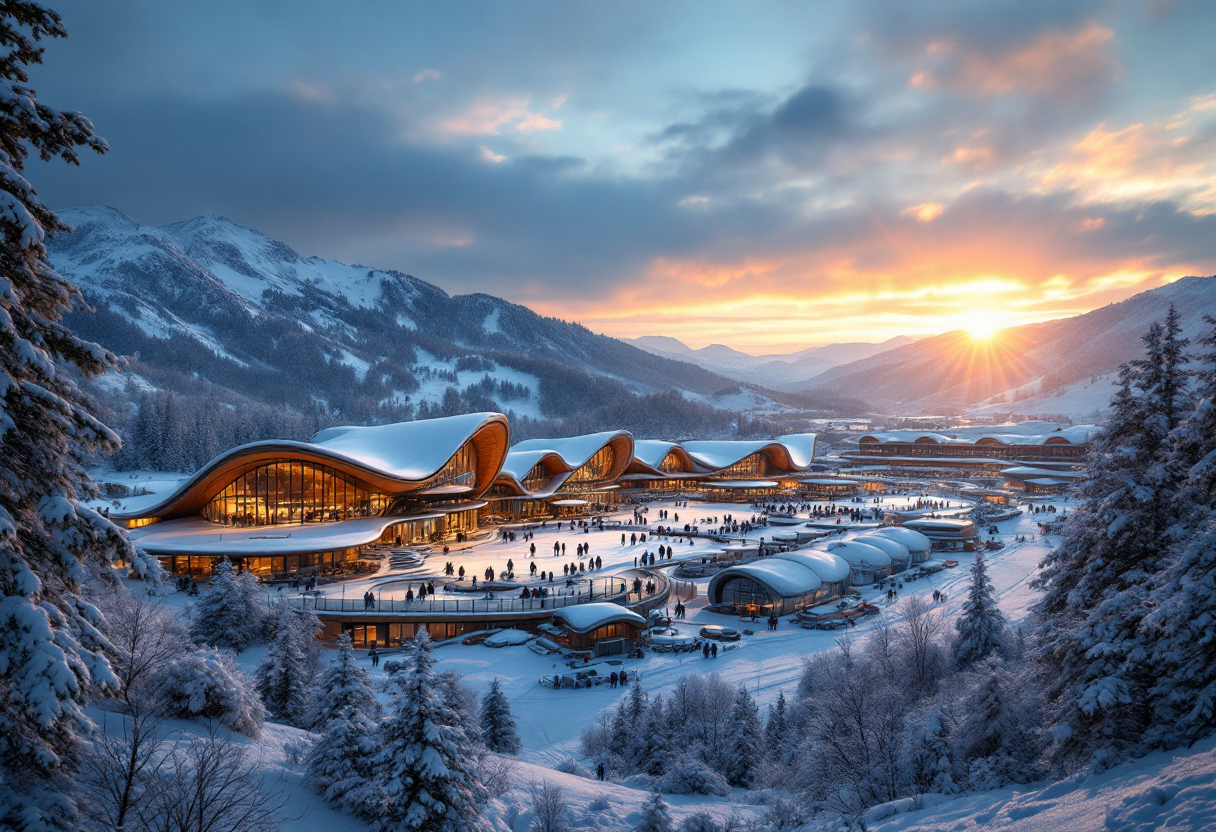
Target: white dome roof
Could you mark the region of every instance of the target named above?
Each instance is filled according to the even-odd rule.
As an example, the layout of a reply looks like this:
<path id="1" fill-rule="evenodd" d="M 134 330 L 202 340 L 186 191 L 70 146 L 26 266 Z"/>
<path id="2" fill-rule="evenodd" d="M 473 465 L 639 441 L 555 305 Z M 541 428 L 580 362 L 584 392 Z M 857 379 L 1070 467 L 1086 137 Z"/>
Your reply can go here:
<path id="1" fill-rule="evenodd" d="M 932 543 L 930 539 L 921 533 L 914 530 L 902 527 L 883 527 L 869 534 L 887 537 L 900 543 L 912 552 L 919 554 L 931 551 Z"/>
<path id="2" fill-rule="evenodd" d="M 836 555 L 842 558 L 853 567 L 858 567 L 874 569 L 886 569 L 892 567 L 892 559 L 886 552 L 874 546 L 855 541 L 837 541 L 815 547 Z"/>

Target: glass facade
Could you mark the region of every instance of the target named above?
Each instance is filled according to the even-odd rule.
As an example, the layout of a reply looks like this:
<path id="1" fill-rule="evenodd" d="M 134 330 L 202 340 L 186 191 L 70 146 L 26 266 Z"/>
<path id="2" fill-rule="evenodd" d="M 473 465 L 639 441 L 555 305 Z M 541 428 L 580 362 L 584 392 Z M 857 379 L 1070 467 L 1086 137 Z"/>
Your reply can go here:
<path id="1" fill-rule="evenodd" d="M 459 486 L 474 487 L 476 483 L 477 456 L 476 447 L 472 442 L 468 442 L 459 449 L 440 471 L 424 483 L 423 490 L 445 486 Z"/>
<path id="2" fill-rule="evenodd" d="M 232 482 L 203 508 L 202 515 L 211 522 L 232 526 L 257 526 L 281 523 L 331 522 L 360 517 L 380 516 L 389 505 L 391 498 L 363 487 L 352 478 L 330 467 L 297 460 L 283 460 L 269 463 L 249 471 Z"/>
<path id="3" fill-rule="evenodd" d="M 540 490 L 548 481 L 551 477 L 549 469 L 542 463 L 536 465 L 530 470 L 521 483 L 527 492 L 531 493 Z"/>
<path id="4" fill-rule="evenodd" d="M 764 477 L 769 473 L 768 457 L 762 452 L 757 452 L 715 473 L 714 477 L 718 479 L 747 479 Z"/>
<path id="5" fill-rule="evenodd" d="M 683 462 L 679 455 L 673 451 L 669 451 L 663 458 L 659 465 L 659 470 L 665 473 L 679 473 L 683 472 Z"/>
<path id="6" fill-rule="evenodd" d="M 567 479 L 565 483 L 574 483 L 598 481 L 607 478 L 611 472 L 615 459 L 615 453 L 609 444 L 599 450 Z"/>

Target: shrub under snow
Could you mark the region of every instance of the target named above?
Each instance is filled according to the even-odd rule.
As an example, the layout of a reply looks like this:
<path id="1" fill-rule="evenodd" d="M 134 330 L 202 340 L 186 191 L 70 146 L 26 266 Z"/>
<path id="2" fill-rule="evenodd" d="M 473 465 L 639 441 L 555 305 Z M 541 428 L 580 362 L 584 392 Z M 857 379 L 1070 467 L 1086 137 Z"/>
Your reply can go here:
<path id="1" fill-rule="evenodd" d="M 202 718 L 215 720 L 229 729 L 256 739 L 259 735 L 266 714 L 252 682 L 243 675 L 235 665 L 229 654 L 209 648 L 201 648 L 182 655 L 167 663 L 161 672 L 162 679 L 158 693 L 168 715 L 188 719 Z"/>
<path id="2" fill-rule="evenodd" d="M 730 786 L 723 777 L 698 759 L 691 758 L 675 761 L 666 772 L 655 781 L 656 788 L 663 793 L 675 794 L 726 795 L 730 794 Z"/>

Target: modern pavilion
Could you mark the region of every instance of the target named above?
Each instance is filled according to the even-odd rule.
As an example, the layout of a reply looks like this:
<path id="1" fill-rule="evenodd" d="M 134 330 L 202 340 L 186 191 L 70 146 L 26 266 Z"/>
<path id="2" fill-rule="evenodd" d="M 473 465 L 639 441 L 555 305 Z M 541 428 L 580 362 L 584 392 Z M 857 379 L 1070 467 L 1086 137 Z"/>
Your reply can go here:
<path id="1" fill-rule="evenodd" d="M 507 417 L 497 413 L 474 414 L 369 427 L 335 427 L 321 431 L 307 441 L 267 440 L 242 445 L 215 458 L 168 496 L 152 504 L 111 517 L 131 530 L 134 545 L 158 558 L 171 573 L 206 576 L 221 557 L 261 574 L 284 576 L 346 571 L 356 564 L 361 548 L 378 542 L 403 544 L 442 540 L 476 529 L 485 501 L 481 499 L 500 472 L 510 443 Z"/>
<path id="2" fill-rule="evenodd" d="M 619 478 L 633 459 L 634 443 L 632 435 L 626 431 L 610 431 L 558 439 L 532 439 L 512 446 L 487 498 L 492 502 L 494 514 L 514 519 L 545 516 L 579 514 L 616 504 Z"/>

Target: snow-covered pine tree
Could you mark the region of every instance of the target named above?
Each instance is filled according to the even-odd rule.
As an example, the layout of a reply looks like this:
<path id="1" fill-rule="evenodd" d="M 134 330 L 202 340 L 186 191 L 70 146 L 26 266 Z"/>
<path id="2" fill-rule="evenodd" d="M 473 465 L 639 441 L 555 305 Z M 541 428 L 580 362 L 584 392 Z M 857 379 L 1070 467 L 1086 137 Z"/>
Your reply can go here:
<path id="1" fill-rule="evenodd" d="M 733 700 L 727 729 L 728 735 L 728 751 L 724 761 L 725 769 L 722 773 L 734 787 L 749 787 L 753 770 L 763 751 L 764 733 L 756 704 L 744 686 L 740 685 Z"/>
<path id="2" fill-rule="evenodd" d="M 1106 768 L 1142 746 L 1152 718 L 1147 692 L 1158 680 L 1150 660 L 1144 619 L 1157 602 L 1151 595 L 1161 565 L 1168 561 L 1172 506 L 1180 483 L 1178 472 L 1166 464 L 1169 437 L 1184 413 L 1188 399 L 1183 340 L 1176 310 L 1171 309 L 1164 325 L 1154 323 L 1144 337 L 1145 357 L 1121 368 L 1119 388 L 1112 400 L 1111 415 L 1101 434 L 1091 443 L 1088 480 L 1082 487 L 1082 503 L 1070 515 L 1061 544 L 1045 558 L 1035 585 L 1046 591 L 1035 607 L 1035 653 L 1047 699 L 1047 721 L 1052 739 L 1051 757 L 1063 766 L 1079 762 Z"/>
<path id="3" fill-rule="evenodd" d="M 464 684 L 462 676 L 454 670 L 447 670 L 435 675 L 436 688 L 459 720 L 460 725 L 469 741 L 475 745 L 483 742 L 480 717 L 480 703 L 474 691 L 468 686 Z"/>
<path id="4" fill-rule="evenodd" d="M 279 720 L 292 725 L 301 726 L 307 721 L 308 691 L 308 678 L 303 629 L 294 619 L 296 613 L 285 603 L 280 603 L 275 612 L 275 635 L 265 657 L 258 667 L 256 675 L 257 689 L 268 712 Z"/>
<path id="5" fill-rule="evenodd" d="M 671 738 L 666 720 L 666 709 L 661 695 L 656 695 L 648 707 L 640 733 L 645 739 L 638 765 L 641 772 L 657 777 L 672 765 L 673 759 Z"/>
<path id="6" fill-rule="evenodd" d="M 378 735 L 379 752 L 374 760 L 375 782 L 381 796 L 377 816 L 370 821 L 372 830 L 424 832 L 468 832 L 489 827 L 478 813 L 488 796 L 475 771 L 468 741 L 458 716 L 436 688 L 431 655 L 432 643 L 423 628 L 412 642 L 408 669 L 397 675 L 392 714 L 382 721 Z"/>
<path id="7" fill-rule="evenodd" d="M 1156 593 L 1157 606 L 1145 620 L 1152 642 L 1150 661 L 1158 676 L 1150 691 L 1154 711 L 1149 743 L 1164 748 L 1193 743 L 1216 730 L 1216 663 L 1211 660 L 1216 644 L 1216 318 L 1204 315 L 1208 329 L 1199 341 L 1206 351 L 1197 356 L 1199 365 L 1195 373 L 1195 407 L 1175 431 L 1170 463 L 1183 481 L 1175 497 L 1176 525 L 1170 530 L 1170 540 L 1177 553 L 1160 581 L 1161 590 Z"/>
<path id="8" fill-rule="evenodd" d="M 376 725 L 352 700 L 346 700 L 331 713 L 319 737 L 312 743 L 306 758 L 308 781 L 327 801 L 344 807 L 359 817 L 372 818 L 378 810 L 380 795 L 373 782 L 373 761 L 377 752 Z"/>
<path id="9" fill-rule="evenodd" d="M 39 101 L 28 83 L 28 68 L 42 61 L 41 40 L 67 36 L 60 16 L 39 3 L 13 0 L 0 6 L 0 267 L 0 628 L 5 634 L 0 647 L 0 828 L 19 829 L 76 827 L 65 776 L 78 759 L 80 727 L 88 722 L 81 707 L 91 687 L 117 683 L 102 653 L 101 616 L 79 596 L 80 585 L 107 568 L 115 554 L 135 556 L 124 536 L 103 517 L 79 502 L 97 493 L 81 463 L 83 453 L 116 451 L 119 437 L 89 413 L 74 372 L 93 377 L 116 364 L 112 353 L 78 338 L 60 322 L 63 314 L 83 305 L 80 293 L 52 269 L 44 243 L 48 235 L 67 229 L 57 215 L 42 204 L 23 171 L 31 150 L 39 159 L 78 163 L 78 147 L 105 153 L 107 146 L 83 114 L 58 111 Z M 136 568 L 156 574 L 155 566 L 139 557 Z"/>
<path id="10" fill-rule="evenodd" d="M 509 703 L 502 691 L 499 681 L 496 677 L 491 681 L 489 689 L 481 701 L 481 726 L 482 740 L 490 750 L 499 753 L 514 754 L 518 752 L 521 744 Z"/>
<path id="11" fill-rule="evenodd" d="M 674 828 L 669 810 L 660 793 L 654 791 L 643 807 L 639 821 L 633 828 L 633 832 L 673 832 Z"/>
<path id="12" fill-rule="evenodd" d="M 223 558 L 213 569 L 210 585 L 202 593 L 192 612 L 191 633 L 196 642 L 213 646 L 229 648 L 241 652 L 259 639 L 263 614 L 255 579 L 247 572 L 239 576 L 231 562 Z"/>
<path id="13" fill-rule="evenodd" d="M 1008 636 L 1008 622 L 997 606 L 993 594 L 994 588 L 987 576 L 986 566 L 981 552 L 977 552 L 970 570 L 970 585 L 967 599 L 963 605 L 963 614 L 954 622 L 957 633 L 951 646 L 956 667 L 964 669 L 993 655 L 1004 651 Z"/>
<path id="14" fill-rule="evenodd" d="M 765 726 L 765 746 L 768 753 L 779 758 L 786 741 L 787 729 L 787 702 L 782 691 L 780 692 L 774 705 L 770 705 Z"/>
<path id="15" fill-rule="evenodd" d="M 953 759 L 947 721 L 941 705 L 931 705 L 922 718 L 910 720 L 903 739 L 899 762 L 900 776 L 918 794 L 934 793 L 941 794 L 956 794 L 959 790 L 954 775 Z"/>
<path id="16" fill-rule="evenodd" d="M 323 673 L 312 695 L 312 705 L 308 727 L 313 730 L 323 732 L 330 721 L 337 715 L 350 709 L 354 709 L 371 721 L 379 717 L 379 707 L 370 675 L 357 661 L 350 636 L 345 632 L 339 637 L 337 657 Z"/>
<path id="17" fill-rule="evenodd" d="M 991 659 L 983 669 L 984 673 L 968 704 L 966 714 L 958 731 L 957 746 L 963 763 L 969 766 L 970 786 L 977 790 L 990 790 L 1011 783 L 1026 782 L 1040 774 L 1035 765 L 1039 752 L 1034 737 L 1036 726 L 1031 714 L 1019 701 L 1011 682 L 999 660 Z"/>

